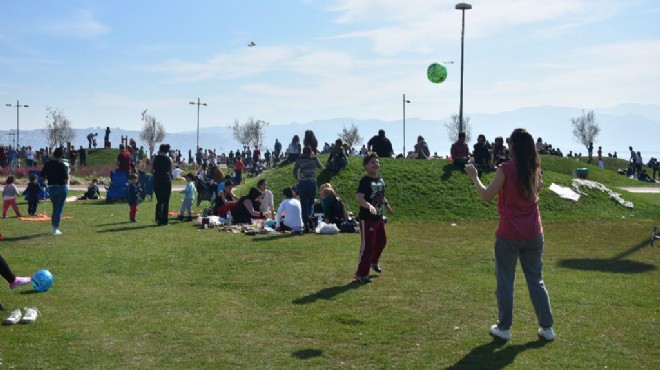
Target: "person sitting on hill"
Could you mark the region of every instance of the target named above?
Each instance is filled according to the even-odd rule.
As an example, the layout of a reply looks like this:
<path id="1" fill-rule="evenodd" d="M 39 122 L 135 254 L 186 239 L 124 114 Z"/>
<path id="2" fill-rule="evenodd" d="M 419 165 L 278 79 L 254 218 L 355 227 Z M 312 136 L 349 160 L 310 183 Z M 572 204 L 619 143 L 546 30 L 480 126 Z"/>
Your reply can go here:
<path id="1" fill-rule="evenodd" d="M 474 144 L 473 148 L 474 164 L 477 169 L 483 170 L 489 167 L 490 161 L 490 155 L 488 145 L 487 146 L 485 135 L 481 134 L 477 138 L 477 143 Z"/>
<path id="2" fill-rule="evenodd" d="M 417 159 L 428 159 L 430 156 L 430 151 L 427 143 L 423 137 L 423 136 L 419 135 L 417 139 L 417 143 L 415 145 L 415 151 L 417 154 Z"/>
<path id="3" fill-rule="evenodd" d="M 322 206 L 324 223 L 333 223 L 339 228 L 343 222 L 349 219 L 345 205 L 342 199 L 338 197 L 334 189 L 331 184 L 328 183 L 321 186 L 321 197 L 320 201 Z"/>
<path id="4" fill-rule="evenodd" d="M 465 131 L 458 134 L 458 139 L 451 147 L 450 152 L 454 165 L 459 168 L 463 169 L 469 158 L 469 150 L 467 144 L 465 143 L 466 137 Z"/>
<path id="5" fill-rule="evenodd" d="M 491 163 L 492 163 L 494 168 L 496 168 L 502 163 L 508 161 L 508 151 L 504 145 L 504 141 L 502 137 L 498 135 L 495 140 L 492 151 L 492 159 Z"/>
<path id="6" fill-rule="evenodd" d="M 302 215 L 302 207 L 300 201 L 295 198 L 294 190 L 290 186 L 282 190 L 284 198 L 278 208 L 275 219 L 276 223 L 276 230 L 284 232 L 285 231 L 292 231 L 297 234 L 302 233 L 303 226 Z"/>
<path id="7" fill-rule="evenodd" d="M 80 197 L 76 200 L 83 200 L 92 199 L 97 200 L 95 199 L 100 199 L 101 197 L 100 191 L 98 185 L 98 180 L 94 178 L 88 187 L 86 192 Z"/>
<path id="8" fill-rule="evenodd" d="M 226 175 L 229 177 L 225 181 L 221 183 L 222 187 L 218 192 L 214 200 L 214 214 L 222 217 L 226 217 L 227 212 L 230 212 L 234 210 L 239 197 L 234 194 L 234 185 L 230 175 Z M 217 187 L 220 188 L 220 185 Z"/>
<path id="9" fill-rule="evenodd" d="M 343 147 L 343 143 L 341 139 L 337 139 L 334 146 L 332 147 L 326 167 L 335 175 L 339 173 L 343 169 L 348 165 L 348 159 L 346 153 Z"/>
<path id="10" fill-rule="evenodd" d="M 252 219 L 265 219 L 266 217 L 259 209 L 256 205 L 260 203 L 262 197 L 262 193 L 257 187 L 252 187 L 247 195 L 241 197 L 238 201 L 235 208 L 233 220 L 234 224 L 251 224 Z"/>

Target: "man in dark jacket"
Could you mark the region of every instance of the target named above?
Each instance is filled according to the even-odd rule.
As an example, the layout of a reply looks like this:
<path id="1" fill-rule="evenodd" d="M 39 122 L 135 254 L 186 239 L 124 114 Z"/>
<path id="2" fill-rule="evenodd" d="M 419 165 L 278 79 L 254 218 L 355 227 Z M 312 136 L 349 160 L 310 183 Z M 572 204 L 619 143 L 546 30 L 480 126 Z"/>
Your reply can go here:
<path id="1" fill-rule="evenodd" d="M 370 152 L 376 152 L 380 158 L 388 158 L 392 157 L 394 153 L 391 142 L 388 138 L 385 137 L 385 131 L 382 129 L 380 129 L 377 136 L 372 137 L 368 142 L 367 146 Z"/>

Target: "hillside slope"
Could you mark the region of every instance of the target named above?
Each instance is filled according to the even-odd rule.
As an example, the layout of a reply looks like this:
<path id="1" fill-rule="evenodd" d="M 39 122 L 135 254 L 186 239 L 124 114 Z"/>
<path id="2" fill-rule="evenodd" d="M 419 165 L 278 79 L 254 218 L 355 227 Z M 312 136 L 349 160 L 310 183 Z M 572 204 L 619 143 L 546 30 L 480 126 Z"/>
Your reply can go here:
<path id="1" fill-rule="evenodd" d="M 545 186 L 541 193 L 540 207 L 544 220 L 561 219 L 615 219 L 633 217 L 660 222 L 660 196 L 651 194 L 635 194 L 619 191 L 617 186 L 637 186 L 645 184 L 628 179 L 615 172 L 616 163 L 612 162 L 612 170 L 598 168 L 583 162 L 577 163 L 573 159 L 543 156 L 542 161 Z M 464 172 L 455 170 L 450 162 L 443 160 L 424 161 L 412 160 L 385 159 L 381 159 L 381 171 L 387 186 L 387 198 L 391 202 L 394 212 L 389 220 L 396 221 L 418 221 L 429 220 L 444 221 L 493 220 L 497 219 L 496 202 L 484 202 L 479 199 L 470 180 Z M 562 199 L 547 189 L 551 183 L 567 186 L 571 186 L 572 173 L 576 165 L 590 169 L 590 179 L 600 182 L 617 192 L 621 192 L 624 199 L 634 202 L 635 206 L 633 210 L 627 209 L 610 200 L 607 194 L 589 189 L 578 203 Z M 332 176 L 325 170 L 318 175 L 318 183 L 330 182 L 345 201 L 349 209 L 356 213 L 358 208 L 355 196 L 358 182 L 363 175 L 362 158 L 351 158 L 348 167 L 337 176 Z M 269 171 L 261 176 L 268 180 L 268 186 L 275 195 L 276 205 L 282 200 L 281 189 L 295 184 L 292 172 L 293 166 L 289 164 Z M 244 193 L 257 182 L 258 178 L 249 178 L 239 193 Z M 493 172 L 482 175 L 482 180 L 486 183 L 490 182 Z M 321 156 L 321 162 L 327 160 L 327 156 Z"/>

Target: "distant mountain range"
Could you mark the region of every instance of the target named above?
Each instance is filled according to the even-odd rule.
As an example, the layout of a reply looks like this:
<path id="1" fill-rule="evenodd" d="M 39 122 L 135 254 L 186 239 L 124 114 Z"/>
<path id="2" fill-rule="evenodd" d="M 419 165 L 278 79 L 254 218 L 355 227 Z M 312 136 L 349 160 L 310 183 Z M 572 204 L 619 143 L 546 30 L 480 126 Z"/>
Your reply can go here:
<path id="1" fill-rule="evenodd" d="M 586 149 L 573 139 L 571 119 L 581 115 L 582 108 L 570 107 L 539 106 L 521 108 L 513 111 L 490 114 L 466 114 L 472 126 L 472 144 L 478 134 L 484 134 L 490 142 L 497 136 L 507 136 L 514 128 L 525 127 L 535 138 L 542 137 L 544 141 L 560 148 L 565 154 L 570 151 L 586 153 Z M 641 151 L 645 161 L 652 156 L 660 157 L 660 105 L 622 104 L 609 108 L 595 109 L 596 120 L 601 128 L 601 132 L 594 144 L 596 148 L 602 145 L 604 153 L 617 151 L 620 157 L 628 157 L 628 146 Z M 385 130 L 397 153 L 403 151 L 403 120 L 388 121 L 376 120 L 358 120 L 346 117 L 308 122 L 266 126 L 264 130 L 265 146 L 271 149 L 277 137 L 285 147 L 296 133 L 302 138 L 305 130 L 313 130 L 321 146 L 326 142 L 332 143 L 344 127 L 356 124 L 365 144 L 380 128 Z M 440 120 L 427 120 L 416 118 L 406 118 L 406 151 L 412 150 L 418 135 L 422 135 L 427 141 L 432 152 L 447 156 L 451 144 L 444 124 L 450 121 L 448 117 Z M 240 144 L 234 140 L 230 128 L 219 126 L 200 128 L 200 147 L 214 149 L 220 153 L 241 148 Z M 185 153 L 196 146 L 196 130 L 167 133 L 165 142 Z M 46 143 L 42 130 L 20 131 L 20 140 L 23 145 L 29 144 L 35 147 L 45 147 Z M 90 132 L 99 132 L 98 142 L 102 145 L 104 127 L 76 129 L 75 146 L 87 145 L 86 135 Z M 112 127 L 111 140 L 115 148 L 118 144 L 122 135 L 138 139 L 139 132 Z M 0 130 L 0 142 L 10 144 L 14 136 L 8 136 L 9 130 Z"/>

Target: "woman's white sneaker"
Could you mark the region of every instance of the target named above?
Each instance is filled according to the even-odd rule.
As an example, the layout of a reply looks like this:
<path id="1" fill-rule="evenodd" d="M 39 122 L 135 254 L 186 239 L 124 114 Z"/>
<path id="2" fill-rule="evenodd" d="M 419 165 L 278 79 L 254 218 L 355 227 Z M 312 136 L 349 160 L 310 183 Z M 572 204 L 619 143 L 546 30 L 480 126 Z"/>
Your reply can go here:
<path id="1" fill-rule="evenodd" d="M 22 314 L 20 310 L 21 309 L 16 309 L 12 311 L 11 311 L 10 315 L 4 320 L 3 325 L 13 325 L 17 323 L 21 320 Z"/>
<path id="2" fill-rule="evenodd" d="M 503 330 L 499 329 L 497 325 L 492 325 L 490 329 L 490 334 L 495 337 L 502 340 L 507 341 L 511 339 L 511 337 L 510 330 Z"/>
<path id="3" fill-rule="evenodd" d="M 548 341 L 552 341 L 555 339 L 555 335 L 554 331 L 552 327 L 548 328 L 539 328 L 538 332 L 537 333 L 539 337 Z"/>
<path id="4" fill-rule="evenodd" d="M 20 321 L 20 323 L 24 324 L 28 324 L 33 322 L 37 319 L 38 315 L 38 310 L 35 308 L 25 308 L 25 313 Z"/>

